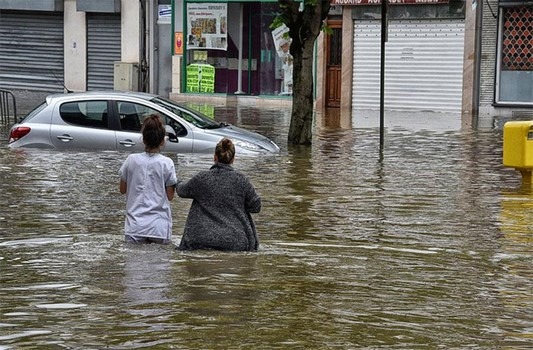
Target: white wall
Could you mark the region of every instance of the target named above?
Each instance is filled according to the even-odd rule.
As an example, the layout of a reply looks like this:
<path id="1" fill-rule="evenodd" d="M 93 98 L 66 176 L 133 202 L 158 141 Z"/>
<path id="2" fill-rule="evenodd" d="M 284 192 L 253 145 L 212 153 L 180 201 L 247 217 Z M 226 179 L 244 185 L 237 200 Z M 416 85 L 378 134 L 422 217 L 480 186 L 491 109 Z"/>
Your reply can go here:
<path id="1" fill-rule="evenodd" d="M 140 23 L 140 9 L 139 0 L 121 0 L 121 10 L 122 38 L 121 42 L 122 52 L 121 58 L 123 62 L 133 62 L 140 63 L 140 43 L 141 35 L 145 35 L 139 31 L 141 30 Z"/>
<path id="2" fill-rule="evenodd" d="M 86 78 L 87 65 L 86 24 L 85 12 L 80 12 L 76 11 L 76 0 L 65 0 L 64 5 L 64 84 L 69 90 L 76 91 L 85 91 L 87 83 Z"/>

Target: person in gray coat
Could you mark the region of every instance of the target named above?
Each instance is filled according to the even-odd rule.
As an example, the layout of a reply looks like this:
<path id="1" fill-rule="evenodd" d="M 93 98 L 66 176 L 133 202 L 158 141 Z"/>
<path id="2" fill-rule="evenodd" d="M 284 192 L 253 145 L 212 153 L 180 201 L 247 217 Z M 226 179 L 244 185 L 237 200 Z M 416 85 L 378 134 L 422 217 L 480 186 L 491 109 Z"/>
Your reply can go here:
<path id="1" fill-rule="evenodd" d="M 233 169 L 232 165 L 235 157 L 235 148 L 232 141 L 224 137 L 216 146 L 214 157 L 214 163 L 209 170 L 200 172 L 186 182 L 178 183 L 176 190 L 179 197 L 193 199 L 186 222 L 183 236 L 177 249 L 182 250 L 211 249 L 229 251 L 254 251 L 258 249 L 258 237 L 251 213 L 258 213 L 261 209 L 261 199 L 254 187 L 245 175 Z"/>

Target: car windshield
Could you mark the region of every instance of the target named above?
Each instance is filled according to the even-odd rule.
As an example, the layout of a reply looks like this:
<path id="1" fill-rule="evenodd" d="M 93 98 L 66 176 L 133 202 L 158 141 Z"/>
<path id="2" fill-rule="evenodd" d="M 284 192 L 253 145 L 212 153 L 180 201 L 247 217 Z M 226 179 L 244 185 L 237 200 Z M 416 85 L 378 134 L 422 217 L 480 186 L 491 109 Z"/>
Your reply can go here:
<path id="1" fill-rule="evenodd" d="M 175 102 L 165 98 L 159 97 L 154 97 L 151 101 L 163 107 L 173 113 L 179 116 L 188 122 L 192 124 L 197 127 L 204 129 L 210 129 L 219 128 L 225 126 L 225 124 L 217 122 L 213 120 L 199 112 L 185 107 L 181 105 L 177 105 Z"/>

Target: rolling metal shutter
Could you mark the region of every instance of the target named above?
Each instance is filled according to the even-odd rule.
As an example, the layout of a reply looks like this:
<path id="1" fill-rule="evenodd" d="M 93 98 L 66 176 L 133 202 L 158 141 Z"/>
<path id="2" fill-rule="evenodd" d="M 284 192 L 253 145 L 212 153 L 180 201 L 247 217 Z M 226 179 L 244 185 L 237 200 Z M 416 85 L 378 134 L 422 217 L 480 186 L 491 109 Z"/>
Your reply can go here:
<path id="1" fill-rule="evenodd" d="M 450 20 L 404 20 L 389 22 L 388 42 L 386 43 L 385 74 L 385 110 L 418 110 L 460 112 L 462 107 L 462 92 L 464 40 L 464 21 Z M 354 26 L 354 57 L 352 107 L 356 109 L 379 110 L 380 88 L 380 46 L 381 25 L 379 21 L 355 21 Z"/>
<path id="2" fill-rule="evenodd" d="M 87 13 L 87 29 L 88 33 L 87 40 L 87 54 L 88 58 L 87 71 L 87 90 L 112 90 L 114 87 L 114 61 L 121 61 L 121 19 L 120 14 L 93 14 Z"/>
<path id="3" fill-rule="evenodd" d="M 64 52 L 63 23 L 63 13 L 18 11 L 0 11 L 0 88 L 7 89 L 16 89 L 34 91 L 63 92 Z"/>

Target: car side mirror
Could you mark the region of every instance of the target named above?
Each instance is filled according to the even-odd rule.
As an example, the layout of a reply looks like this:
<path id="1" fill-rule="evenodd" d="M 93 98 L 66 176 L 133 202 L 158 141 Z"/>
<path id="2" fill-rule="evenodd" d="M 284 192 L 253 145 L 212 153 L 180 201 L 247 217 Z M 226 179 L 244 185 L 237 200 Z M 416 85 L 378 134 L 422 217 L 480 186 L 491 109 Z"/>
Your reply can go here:
<path id="1" fill-rule="evenodd" d="M 179 142 L 175 130 L 169 125 L 165 125 L 165 131 L 168 138 L 168 141 L 173 142 Z"/>

